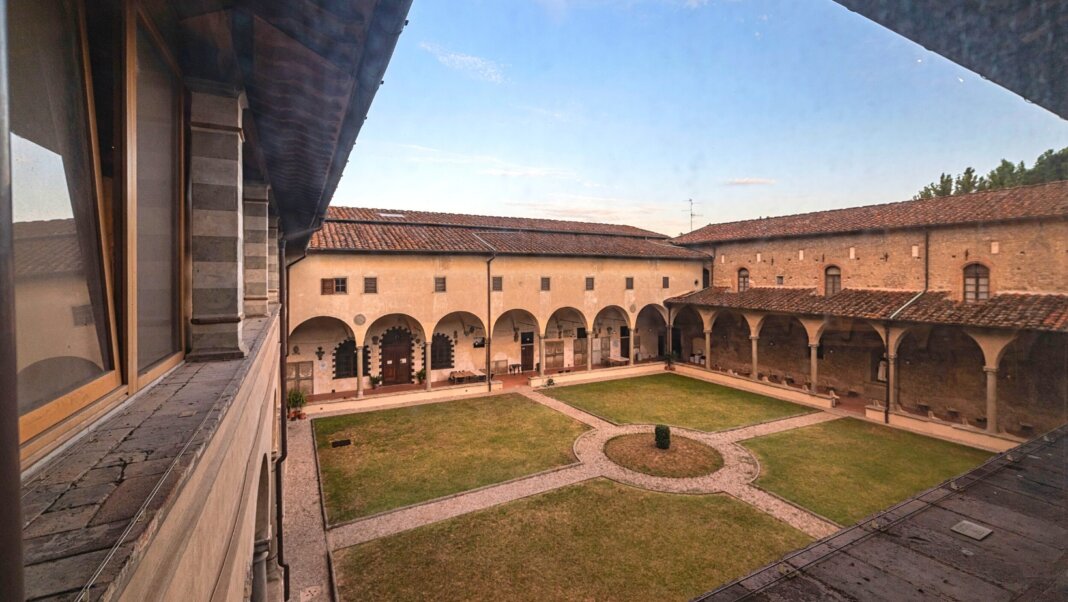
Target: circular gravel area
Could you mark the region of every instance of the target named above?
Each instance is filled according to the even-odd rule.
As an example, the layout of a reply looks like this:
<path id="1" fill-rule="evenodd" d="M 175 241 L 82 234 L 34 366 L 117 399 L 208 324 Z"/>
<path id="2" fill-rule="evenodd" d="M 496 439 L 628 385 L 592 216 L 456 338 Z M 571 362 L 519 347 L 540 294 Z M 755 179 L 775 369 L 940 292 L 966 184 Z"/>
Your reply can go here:
<path id="1" fill-rule="evenodd" d="M 634 471 L 653 476 L 675 478 L 689 478 L 703 476 L 714 472 L 723 466 L 723 459 L 719 452 L 709 446 L 672 432 L 670 449 L 663 450 L 656 447 L 653 432 L 615 436 L 606 442 L 603 453 L 615 464 Z"/>

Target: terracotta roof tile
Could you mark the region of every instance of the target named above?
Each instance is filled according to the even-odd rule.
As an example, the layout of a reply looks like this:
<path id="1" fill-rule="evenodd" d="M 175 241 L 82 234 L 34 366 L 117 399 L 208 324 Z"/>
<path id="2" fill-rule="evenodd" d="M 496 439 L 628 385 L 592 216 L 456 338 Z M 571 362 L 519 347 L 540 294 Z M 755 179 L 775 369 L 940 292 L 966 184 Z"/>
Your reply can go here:
<path id="1" fill-rule="evenodd" d="M 543 231 L 548 232 L 567 232 L 644 237 L 648 238 L 667 239 L 664 235 L 632 226 L 559 220 L 475 215 L 402 210 L 334 206 L 329 208 L 326 220 L 341 220 L 368 223 L 379 223 L 470 227 L 485 230 L 493 229 Z"/>
<path id="2" fill-rule="evenodd" d="M 629 236 L 532 231 L 482 230 L 466 227 L 326 221 L 321 230 L 312 236 L 309 251 L 472 253 L 488 254 L 492 251 L 507 255 L 533 255 L 700 259 L 705 255 L 689 249 L 669 244 L 663 240 Z"/>
<path id="3" fill-rule="evenodd" d="M 766 239 L 863 231 L 882 230 L 1057 217 L 1068 218 L 1068 180 L 1052 183 L 938 198 L 867 206 L 709 225 L 671 240 L 677 244 L 696 244 L 743 240 Z"/>
<path id="4" fill-rule="evenodd" d="M 83 270 L 82 253 L 78 241 L 74 218 L 25 222 L 15 222 L 13 225 L 15 277 L 43 276 L 68 273 L 79 273 Z"/>
<path id="5" fill-rule="evenodd" d="M 917 295 L 920 291 L 897 291 L 846 289 L 830 297 L 819 296 L 813 289 L 762 288 L 754 287 L 743 293 L 735 293 L 719 288 L 709 288 L 666 300 L 671 305 L 690 304 L 713 307 L 811 315 L 822 315 L 880 320 L 887 320 Z M 927 292 L 895 316 L 895 321 L 981 327 L 1068 332 L 1068 295 L 1009 293 L 997 295 L 986 301 L 967 303 L 953 301 L 946 292 Z"/>

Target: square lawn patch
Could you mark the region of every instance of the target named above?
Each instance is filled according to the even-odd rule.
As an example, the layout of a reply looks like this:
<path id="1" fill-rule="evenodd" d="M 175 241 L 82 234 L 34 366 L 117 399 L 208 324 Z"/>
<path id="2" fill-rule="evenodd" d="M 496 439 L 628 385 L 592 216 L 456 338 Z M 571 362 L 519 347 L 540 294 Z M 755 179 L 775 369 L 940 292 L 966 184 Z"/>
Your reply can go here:
<path id="1" fill-rule="evenodd" d="M 344 549 L 334 553 L 341 599 L 349 601 L 378 599 L 401 600 L 686 600 L 745 574 L 811 542 L 809 536 L 729 496 L 668 494 L 641 490 L 599 478 Z"/>
<path id="2" fill-rule="evenodd" d="M 333 524 L 507 480 L 575 462 L 571 444 L 586 429 L 584 425 L 518 394 L 509 394 L 316 419 L 313 426 L 328 522 Z M 331 447 L 331 440 L 352 439 L 352 446 Z"/>
<path id="3" fill-rule="evenodd" d="M 788 402 L 674 374 L 661 374 L 608 381 L 543 389 L 542 393 L 618 424 L 665 424 L 705 431 L 716 431 L 809 413 L 816 410 Z"/>
<path id="4" fill-rule="evenodd" d="M 844 525 L 849 525 L 977 466 L 991 457 L 991 453 L 945 441 L 854 419 L 840 419 L 741 442 L 760 459 L 762 470 L 757 485 Z"/>

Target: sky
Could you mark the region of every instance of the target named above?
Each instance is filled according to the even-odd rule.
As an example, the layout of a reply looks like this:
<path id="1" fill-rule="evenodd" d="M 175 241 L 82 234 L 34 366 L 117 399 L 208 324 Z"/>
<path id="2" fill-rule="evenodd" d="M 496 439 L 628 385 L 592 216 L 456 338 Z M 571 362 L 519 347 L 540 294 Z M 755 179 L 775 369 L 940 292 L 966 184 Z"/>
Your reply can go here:
<path id="1" fill-rule="evenodd" d="M 694 201 L 693 225 L 904 200 L 944 172 L 957 173 L 971 165 L 984 174 L 1003 158 L 1030 163 L 1045 149 L 1068 147 L 1068 122 L 926 49 L 828 0 L 416 0 L 334 198 L 335 205 L 568 219 L 629 224 L 672 235 L 691 230 L 688 199 Z"/>

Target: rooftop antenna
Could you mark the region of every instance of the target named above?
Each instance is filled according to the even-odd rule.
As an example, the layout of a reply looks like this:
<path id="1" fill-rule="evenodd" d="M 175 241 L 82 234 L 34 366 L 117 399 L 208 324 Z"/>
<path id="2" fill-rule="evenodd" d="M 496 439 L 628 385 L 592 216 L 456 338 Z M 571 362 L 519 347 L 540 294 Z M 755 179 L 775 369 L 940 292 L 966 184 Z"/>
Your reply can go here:
<path id="1" fill-rule="evenodd" d="M 703 217 L 699 214 L 694 214 L 694 202 L 692 198 L 687 200 L 689 207 L 687 211 L 689 215 L 690 225 L 689 231 L 693 232 L 694 228 L 693 221 L 695 217 Z"/>

